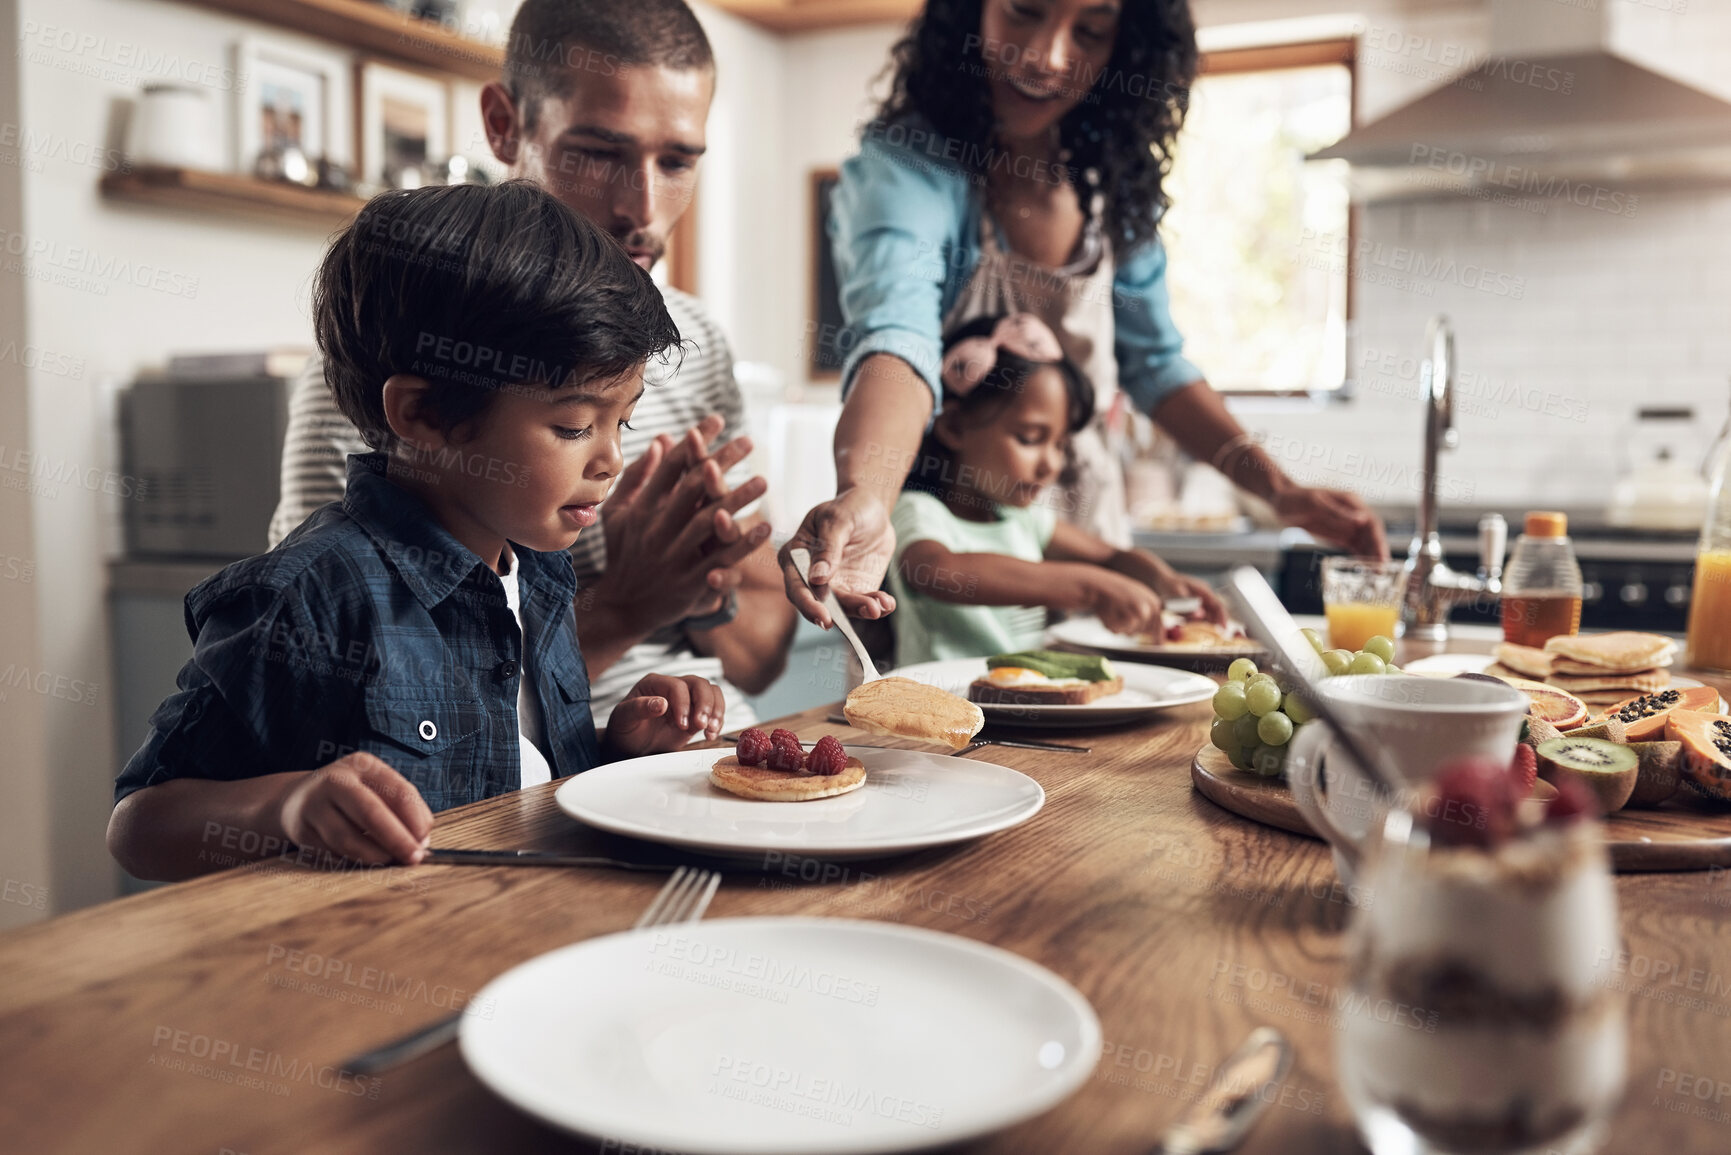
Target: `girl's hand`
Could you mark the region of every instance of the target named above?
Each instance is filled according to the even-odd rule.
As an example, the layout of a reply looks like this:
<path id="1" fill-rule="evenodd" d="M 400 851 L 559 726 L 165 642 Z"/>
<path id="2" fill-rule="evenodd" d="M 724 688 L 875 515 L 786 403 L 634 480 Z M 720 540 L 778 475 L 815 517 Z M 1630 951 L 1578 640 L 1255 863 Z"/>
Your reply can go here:
<path id="1" fill-rule="evenodd" d="M 1087 609 L 1097 615 L 1105 626 L 1115 633 L 1132 636 L 1160 629 L 1162 605 L 1161 597 L 1145 583 L 1096 565 L 1084 580 L 1084 598 Z"/>
<path id="2" fill-rule="evenodd" d="M 414 785 L 378 757 L 358 751 L 301 777 L 281 799 L 278 819 L 285 836 L 297 846 L 315 848 L 358 863 L 378 865 L 394 862 L 412 866 L 423 859 L 434 822 L 432 813 Z"/>
<path id="3" fill-rule="evenodd" d="M 681 749 L 700 733 L 713 740 L 722 730 L 726 704 L 720 688 L 702 677 L 650 674 L 641 679 L 612 712 L 601 747 L 608 757 L 632 757 Z"/>
<path id="4" fill-rule="evenodd" d="M 1170 571 L 1163 577 L 1154 583 L 1156 590 L 1166 602 L 1189 598 L 1199 599 L 1201 612 L 1205 620 L 1224 629 L 1228 623 L 1228 614 L 1225 606 L 1213 589 L 1204 581 L 1179 573 Z"/>

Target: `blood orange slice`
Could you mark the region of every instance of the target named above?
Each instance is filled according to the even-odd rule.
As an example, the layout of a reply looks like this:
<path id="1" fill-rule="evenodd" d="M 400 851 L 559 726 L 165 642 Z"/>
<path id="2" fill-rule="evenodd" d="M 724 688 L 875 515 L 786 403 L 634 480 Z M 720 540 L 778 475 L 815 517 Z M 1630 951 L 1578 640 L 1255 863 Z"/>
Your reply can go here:
<path id="1" fill-rule="evenodd" d="M 1560 731 L 1570 730 L 1583 724 L 1589 716 L 1589 709 L 1583 701 L 1564 691 L 1543 683 L 1522 679 L 1504 679 L 1525 693 L 1530 701 L 1529 714 L 1541 718 Z"/>

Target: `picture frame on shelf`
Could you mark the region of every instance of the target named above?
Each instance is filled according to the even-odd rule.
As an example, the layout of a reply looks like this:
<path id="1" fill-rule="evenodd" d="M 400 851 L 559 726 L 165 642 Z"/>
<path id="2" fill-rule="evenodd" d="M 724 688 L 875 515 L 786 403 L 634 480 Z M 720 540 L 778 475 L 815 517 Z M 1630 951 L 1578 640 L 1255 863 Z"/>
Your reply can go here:
<path id="1" fill-rule="evenodd" d="M 234 94 L 234 172 L 252 174 L 261 155 L 297 147 L 310 163 L 323 158 L 345 166 L 353 163 L 351 60 L 346 54 L 318 51 L 267 37 L 247 36 L 235 43 L 236 75 L 245 82 L 236 84 Z"/>
<path id="2" fill-rule="evenodd" d="M 419 171 L 429 162 L 443 164 L 451 155 L 451 87 L 448 79 L 375 60 L 363 60 L 357 64 L 359 165 L 357 170 L 362 181 L 388 188 L 414 187 L 420 182 Z"/>

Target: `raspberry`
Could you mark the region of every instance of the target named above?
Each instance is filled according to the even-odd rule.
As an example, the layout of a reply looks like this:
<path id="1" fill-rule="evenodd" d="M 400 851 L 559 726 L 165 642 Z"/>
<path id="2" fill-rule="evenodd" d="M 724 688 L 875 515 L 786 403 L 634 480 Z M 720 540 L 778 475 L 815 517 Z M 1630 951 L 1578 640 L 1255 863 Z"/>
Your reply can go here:
<path id="1" fill-rule="evenodd" d="M 1510 767 L 1510 773 L 1521 797 L 1525 797 L 1531 793 L 1536 778 L 1537 768 L 1536 751 L 1534 747 L 1525 743 L 1521 743 L 1516 746 L 1514 757 Z"/>
<path id="2" fill-rule="evenodd" d="M 1435 792 L 1426 809 L 1426 824 L 1438 845 L 1497 847 L 1514 833 L 1516 816 L 1516 789 L 1508 767 L 1482 755 L 1453 760 L 1438 773 L 1433 783 Z"/>
<path id="3" fill-rule="evenodd" d="M 1601 809 L 1591 790 L 1574 778 L 1563 778 L 1556 783 L 1557 795 L 1547 805 L 1544 821 L 1548 824 L 1561 825 L 1598 817 Z"/>
<path id="4" fill-rule="evenodd" d="M 796 737 L 786 730 L 777 730 L 771 737 L 771 746 L 767 759 L 767 764 L 770 769 L 786 772 L 797 772 L 804 768 L 805 754 Z M 788 735 L 788 739 L 783 739 L 780 735 Z"/>
<path id="5" fill-rule="evenodd" d="M 839 740 L 832 735 L 828 735 L 819 740 L 809 756 L 806 767 L 809 773 L 827 776 L 839 774 L 846 769 L 847 756 Z"/>
<path id="6" fill-rule="evenodd" d="M 771 742 L 778 745 L 785 744 L 800 746 L 800 741 L 797 735 L 793 732 L 784 728 L 776 728 L 770 735 Z"/>
<path id="7" fill-rule="evenodd" d="M 772 749 L 772 740 L 760 730 L 754 727 L 743 731 L 738 740 L 736 754 L 740 763 L 746 766 L 759 766 L 764 765 Z"/>

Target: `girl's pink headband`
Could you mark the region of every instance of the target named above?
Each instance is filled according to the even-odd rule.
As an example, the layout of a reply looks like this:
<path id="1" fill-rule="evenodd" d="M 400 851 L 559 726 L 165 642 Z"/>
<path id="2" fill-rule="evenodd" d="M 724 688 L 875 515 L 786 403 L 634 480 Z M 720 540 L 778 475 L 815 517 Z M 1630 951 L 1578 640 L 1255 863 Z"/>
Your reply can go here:
<path id="1" fill-rule="evenodd" d="M 988 335 L 970 337 L 955 343 L 944 356 L 941 373 L 942 383 L 951 394 L 964 397 L 979 384 L 997 363 L 999 350 L 1003 349 L 1033 362 L 1054 363 L 1062 360 L 1064 353 L 1053 331 L 1033 313 L 1019 313 L 1004 317 Z"/>

